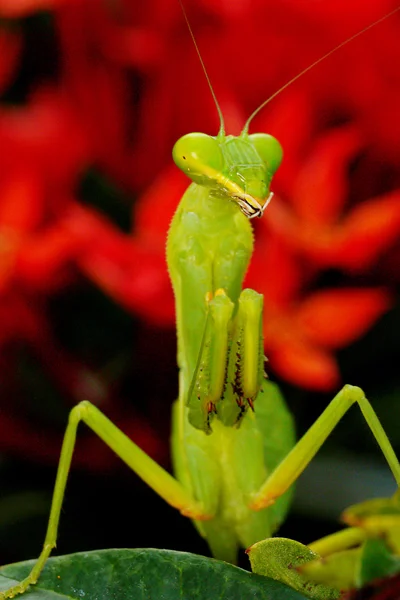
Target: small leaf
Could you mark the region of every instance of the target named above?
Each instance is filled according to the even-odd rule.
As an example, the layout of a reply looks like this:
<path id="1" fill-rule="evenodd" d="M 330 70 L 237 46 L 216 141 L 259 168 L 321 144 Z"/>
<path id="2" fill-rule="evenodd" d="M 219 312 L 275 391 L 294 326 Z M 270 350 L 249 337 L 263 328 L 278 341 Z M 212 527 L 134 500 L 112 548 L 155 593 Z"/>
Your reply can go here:
<path id="1" fill-rule="evenodd" d="M 361 587 L 376 579 L 387 577 L 400 573 L 400 558 L 393 555 L 383 540 L 377 539 L 371 539 L 364 542 L 360 559 L 359 571 L 356 582 L 357 587 Z"/>
<path id="2" fill-rule="evenodd" d="M 339 591 L 327 585 L 311 581 L 306 577 L 297 571 L 296 568 L 320 557 L 307 547 L 298 542 L 289 539 L 281 538 L 270 538 L 252 545 L 247 552 L 248 552 L 253 572 L 276 580 L 285 583 L 300 592 L 305 594 L 310 598 L 317 600 L 333 600 L 339 597 Z"/>
<path id="3" fill-rule="evenodd" d="M 253 574 L 223 562 L 187 553 L 152 549 L 123 549 L 119 550 L 107 550 L 73 554 L 49 559 L 37 585 L 22 596 L 21 600 L 133 600 L 239 600 L 250 598 L 257 600 L 305 600 L 305 596 L 279 582 Z M 33 565 L 33 560 L 4 567 L 0 570 L 0 590 L 4 590 L 26 577 Z"/>

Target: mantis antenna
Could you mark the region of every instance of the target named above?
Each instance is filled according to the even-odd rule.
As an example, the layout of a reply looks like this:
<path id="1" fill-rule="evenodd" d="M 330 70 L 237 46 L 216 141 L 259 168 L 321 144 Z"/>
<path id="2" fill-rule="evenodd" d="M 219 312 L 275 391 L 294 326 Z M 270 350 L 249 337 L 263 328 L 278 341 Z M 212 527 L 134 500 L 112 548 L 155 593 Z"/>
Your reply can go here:
<path id="1" fill-rule="evenodd" d="M 220 122 L 220 127 L 218 137 L 223 137 L 225 133 L 224 118 L 219 104 L 206 68 L 203 60 L 197 43 L 191 26 L 182 0 L 178 0 L 180 5 L 191 37 L 194 45 L 204 73 L 210 90 L 217 110 Z"/>
<path id="2" fill-rule="evenodd" d="M 304 69 L 282 86 L 261 104 L 250 116 L 246 122 L 241 135 L 247 135 L 250 124 L 254 117 L 268 104 L 282 92 L 305 74 L 334 53 L 364 33 L 388 18 L 400 10 L 400 6 L 399 6 L 356 33 L 329 51 Z"/>

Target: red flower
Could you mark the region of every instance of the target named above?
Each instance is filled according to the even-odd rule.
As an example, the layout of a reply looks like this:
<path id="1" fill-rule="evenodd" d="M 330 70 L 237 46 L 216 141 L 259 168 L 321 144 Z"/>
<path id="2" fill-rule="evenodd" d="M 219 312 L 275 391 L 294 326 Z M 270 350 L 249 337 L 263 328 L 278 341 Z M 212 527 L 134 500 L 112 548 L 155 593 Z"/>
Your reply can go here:
<path id="1" fill-rule="evenodd" d="M 80 0 L 0 0 L 0 16 L 4 18 L 18 18 L 23 17 L 33 12 L 54 9 L 66 2 L 70 3 L 80 2 Z"/>
<path id="2" fill-rule="evenodd" d="M 114 388 L 91 366 L 84 364 L 64 348 L 56 338 L 49 317 L 49 302 L 53 294 L 76 282 L 78 261 L 83 257 L 88 244 L 93 244 L 99 232 L 100 217 L 94 218 L 91 231 L 85 231 L 81 218 L 80 229 L 74 226 L 75 204 L 71 194 L 82 169 L 89 160 L 88 144 L 78 119 L 65 96 L 53 90 L 45 90 L 34 95 L 28 107 L 0 109 L 0 353 L 0 369 L 4 392 L 0 430 L 2 448 L 24 453 L 31 446 L 30 456 L 55 460 L 59 451 L 59 438 L 55 436 L 33 433 L 28 416 L 21 414 L 15 402 L 16 390 L 20 389 L 17 375 L 21 348 L 26 348 L 33 353 L 58 389 L 74 403 L 86 397 L 99 404 L 109 402 L 113 405 L 114 418 L 118 422 L 124 410 L 116 400 Z M 160 457 L 164 447 L 140 415 L 133 414 L 129 423 L 125 422 L 125 427 L 141 429 L 133 435 L 149 451 Z M 102 468 L 111 463 L 107 451 L 99 450 L 100 442 L 88 440 L 86 447 L 78 451 L 78 461 Z"/>
<path id="3" fill-rule="evenodd" d="M 400 229 L 400 192 L 396 189 L 380 196 L 351 205 L 349 200 L 351 180 L 348 175 L 351 163 L 363 155 L 362 132 L 351 127 L 342 127 L 323 133 L 303 161 L 300 168 L 295 166 L 291 173 L 292 186 L 289 190 L 287 182 L 283 182 L 280 173 L 277 178 L 277 189 L 282 188 L 282 195 L 287 198 L 289 204 L 273 203 L 268 213 L 268 227 L 276 231 L 297 252 L 303 254 L 315 264 L 324 267 L 335 267 L 354 272 L 364 270 L 392 247 L 397 240 Z M 369 180 L 371 188 L 375 187 L 373 168 L 377 158 L 372 156 L 366 161 L 364 172 L 370 167 Z M 352 189 L 353 197 L 359 198 L 363 190 Z M 304 148 L 309 144 L 308 140 L 304 139 Z M 350 204 L 348 209 L 346 203 Z"/>
<path id="4" fill-rule="evenodd" d="M 22 39 L 20 35 L 15 32 L 10 31 L 2 27 L 0 30 L 0 92 L 2 92 L 10 82 L 16 69 L 20 55 L 22 43 Z"/>
<path id="5" fill-rule="evenodd" d="M 29 24 L 18 30 L 18 21 L 0 32 L 0 90 L 12 98 L 22 83 L 30 92 L 20 106 L 0 105 L 0 314 L 4 323 L 0 337 L 0 368 L 11 373 L 8 348 L 22 341 L 34 349 L 45 368 L 74 401 L 86 394 L 112 396 L 109 386 L 73 356 L 55 339 L 47 307 L 53 295 L 77 287 L 83 274 L 125 309 L 159 325 L 174 324 L 173 298 L 165 263 L 165 240 L 169 222 L 188 181 L 171 164 L 171 147 L 178 136 L 194 129 L 216 134 L 218 117 L 178 2 L 155 0 L 146 3 L 79 0 L 0 0 L 0 15 L 13 20 L 39 10 L 53 11 L 49 34 L 55 52 L 48 57 L 52 66 L 57 56 L 58 72 L 51 75 L 26 74 L 30 37 L 22 38 Z M 395 247 L 400 225 L 397 164 L 400 153 L 399 83 L 392 73 L 399 55 L 397 14 L 342 49 L 283 92 L 252 124 L 252 129 L 275 133 L 285 148 L 285 162 L 274 180 L 275 198 L 262 220 L 257 223 L 256 252 L 246 282 L 265 295 L 265 342 L 272 369 L 296 384 L 325 390 L 338 384 L 339 374 L 334 352 L 364 333 L 392 303 L 392 279 L 384 273 L 397 271 Z M 260 0 L 243 3 L 216 3 L 211 0 L 187 0 L 187 12 L 226 119 L 228 133 L 239 133 L 247 116 L 266 97 L 331 48 L 394 6 L 392 0 L 332 5 L 286 0 L 273 4 Z M 106 215 L 84 205 L 78 191 L 83 173 L 92 166 L 120 190 L 142 193 L 133 210 L 133 232 L 123 234 Z M 341 273 L 338 288 L 319 284 L 332 268 Z M 376 275 L 380 264 L 388 268 Z"/>

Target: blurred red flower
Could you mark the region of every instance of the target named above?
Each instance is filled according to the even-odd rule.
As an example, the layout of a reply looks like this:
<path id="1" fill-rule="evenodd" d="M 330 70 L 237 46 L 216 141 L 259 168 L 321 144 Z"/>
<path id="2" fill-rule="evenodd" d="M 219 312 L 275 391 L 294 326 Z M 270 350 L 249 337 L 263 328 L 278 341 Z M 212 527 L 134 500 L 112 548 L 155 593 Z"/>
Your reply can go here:
<path id="1" fill-rule="evenodd" d="M 171 165 L 170 150 L 177 137 L 194 129 L 216 133 L 218 126 L 216 111 L 179 6 L 174 0 L 154 0 L 144 3 L 79 0 L 0 0 L 0 91 L 5 97 L 0 106 L 0 315 L 5 324 L 0 336 L 3 349 L 18 340 L 26 340 L 74 402 L 82 394 L 98 401 L 111 393 L 102 377 L 87 377 L 88 368 L 63 348 L 54 333 L 48 307 L 52 297 L 80 287 L 83 277 L 93 282 L 124 309 L 162 327 L 174 324 L 173 301 L 163 253 L 167 228 L 188 181 Z M 251 129 L 273 132 L 285 147 L 285 160 L 274 181 L 275 198 L 262 220 L 256 224 L 256 250 L 246 283 L 265 294 L 265 342 L 272 370 L 291 382 L 307 388 L 326 390 L 338 385 L 340 377 L 334 352 L 363 335 L 393 303 L 392 277 L 385 274 L 395 272 L 400 221 L 398 159 L 400 155 L 399 82 L 392 69 L 400 57 L 398 13 L 355 40 L 291 86 L 255 119 Z M 326 3 L 252 0 L 237 3 L 189 0 L 185 4 L 205 62 L 225 115 L 228 133 L 239 133 L 247 116 L 265 98 L 330 49 L 395 6 L 392 1 Z M 132 210 L 132 229 L 123 233 L 93 195 L 89 208 L 79 187 L 90 168 L 124 192 L 140 194 Z M 44 38 L 18 18 L 49 10 L 52 19 L 44 23 L 51 55 L 39 52 L 33 69 L 32 47 Z M 333 268 L 341 274 L 340 285 L 319 283 Z M 158 446 L 143 424 L 143 445 Z M 10 364 L 0 346 L 0 368 L 10 373 Z"/>

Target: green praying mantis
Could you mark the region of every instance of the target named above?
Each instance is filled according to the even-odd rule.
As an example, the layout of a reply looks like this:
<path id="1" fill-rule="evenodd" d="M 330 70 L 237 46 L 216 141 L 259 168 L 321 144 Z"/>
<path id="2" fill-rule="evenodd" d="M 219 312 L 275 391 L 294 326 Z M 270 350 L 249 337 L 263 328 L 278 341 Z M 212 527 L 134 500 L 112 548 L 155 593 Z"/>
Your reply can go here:
<path id="1" fill-rule="evenodd" d="M 175 297 L 178 344 L 179 396 L 173 407 L 172 424 L 172 454 L 175 477 L 160 467 L 90 402 L 84 401 L 72 408 L 62 447 L 45 541 L 41 554 L 27 578 L 0 594 L 0 599 L 10 598 L 23 593 L 38 580 L 45 563 L 56 543 L 58 524 L 79 423 L 83 421 L 140 477 L 169 504 L 191 519 L 199 532 L 207 541 L 214 557 L 235 563 L 238 551 L 273 535 L 285 517 L 290 501 L 290 488 L 352 404 L 358 404 L 400 488 L 400 465 L 374 410 L 360 388 L 346 384 L 308 431 L 296 444 L 292 417 L 277 386 L 265 379 L 262 325 L 263 296 L 251 289 L 242 289 L 243 281 L 253 250 L 252 218 L 262 216 L 272 196 L 271 181 L 282 160 L 282 148 L 274 137 L 263 133 L 249 134 L 251 120 L 282 88 L 260 106 L 251 116 L 238 137 L 225 134 L 223 117 L 188 22 L 189 28 L 220 117 L 220 131 L 215 137 L 200 133 L 187 134 L 177 141 L 173 150 L 174 161 L 192 180 L 177 209 L 169 231 L 167 243 L 167 262 Z M 315 62 L 289 82 L 287 86 L 360 32 Z M 335 550 L 341 543 L 335 538 Z"/>

